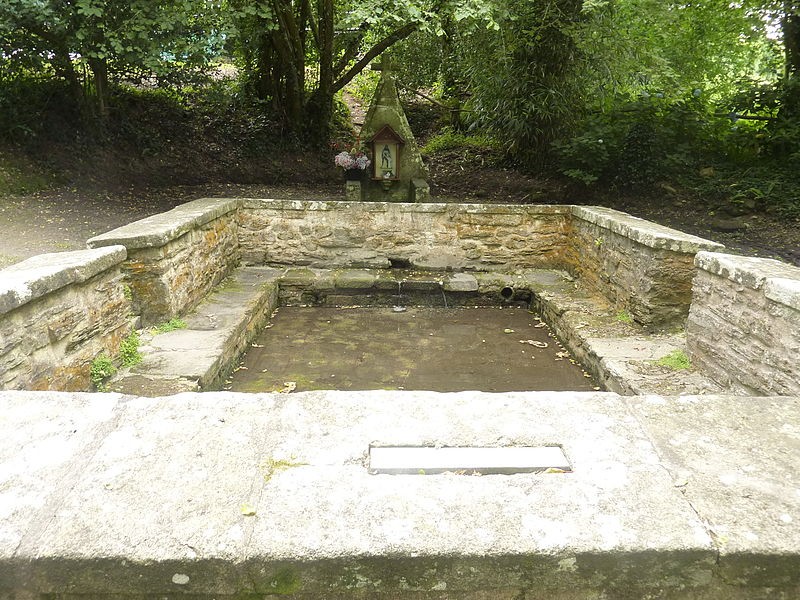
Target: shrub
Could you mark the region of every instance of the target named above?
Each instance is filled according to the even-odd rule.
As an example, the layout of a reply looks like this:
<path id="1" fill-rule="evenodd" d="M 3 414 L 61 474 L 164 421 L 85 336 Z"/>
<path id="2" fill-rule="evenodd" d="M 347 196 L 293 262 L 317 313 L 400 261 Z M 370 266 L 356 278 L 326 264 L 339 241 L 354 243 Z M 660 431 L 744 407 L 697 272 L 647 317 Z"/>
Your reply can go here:
<path id="1" fill-rule="evenodd" d="M 424 154 L 434 154 L 448 151 L 461 149 L 496 150 L 498 149 L 497 143 L 487 136 L 481 135 L 469 135 L 457 132 L 446 128 L 443 132 L 431 138 L 420 151 Z"/>

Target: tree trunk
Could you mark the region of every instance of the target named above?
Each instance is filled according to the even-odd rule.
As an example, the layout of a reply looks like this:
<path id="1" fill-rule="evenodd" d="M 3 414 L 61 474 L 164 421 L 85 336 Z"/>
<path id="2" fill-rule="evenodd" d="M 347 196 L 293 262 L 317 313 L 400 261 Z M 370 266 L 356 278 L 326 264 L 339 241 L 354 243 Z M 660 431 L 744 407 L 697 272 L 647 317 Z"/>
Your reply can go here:
<path id="1" fill-rule="evenodd" d="M 334 11 L 333 0 L 318 0 L 318 41 L 320 77 L 318 87 L 307 105 L 306 109 L 309 119 L 311 137 L 317 140 L 324 140 L 328 138 L 333 110 L 333 93 L 334 74 L 333 70 L 334 18 Z"/>
<path id="2" fill-rule="evenodd" d="M 275 0 L 273 4 L 279 26 L 271 34 L 272 45 L 278 55 L 280 66 L 275 65 L 273 73 L 280 73 L 272 77 L 276 88 L 281 90 L 282 101 L 287 123 L 291 129 L 297 130 L 303 121 L 303 113 L 305 78 L 305 50 L 302 45 L 301 35 L 294 17 L 291 4 L 288 0 Z"/>
<path id="3" fill-rule="evenodd" d="M 794 7 L 795 2 L 789 0 L 785 0 L 784 5 L 784 14 L 782 20 L 782 27 L 785 51 L 785 77 L 788 79 L 794 76 L 800 75 L 800 8 Z"/>
<path id="4" fill-rule="evenodd" d="M 92 75 L 94 86 L 96 114 L 100 117 L 101 120 L 105 120 L 108 116 L 108 102 L 109 96 L 107 63 L 104 59 L 92 58 L 88 60 Z"/>
<path id="5" fill-rule="evenodd" d="M 796 7 L 796 3 L 790 0 L 784 0 L 784 14 L 782 20 L 782 28 L 785 51 L 784 96 L 779 117 L 792 118 L 800 116 L 800 8 Z"/>

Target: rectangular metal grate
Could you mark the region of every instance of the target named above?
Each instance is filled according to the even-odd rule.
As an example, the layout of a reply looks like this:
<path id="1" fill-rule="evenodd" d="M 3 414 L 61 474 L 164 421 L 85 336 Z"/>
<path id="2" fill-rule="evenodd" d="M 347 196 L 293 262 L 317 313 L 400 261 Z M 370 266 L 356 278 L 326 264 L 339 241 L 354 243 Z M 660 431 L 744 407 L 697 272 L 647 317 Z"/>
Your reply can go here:
<path id="1" fill-rule="evenodd" d="M 521 447 L 419 447 L 371 446 L 369 454 L 369 472 L 375 474 L 435 474 L 449 472 L 468 474 L 505 474 L 549 472 L 572 472 L 571 466 L 560 446 Z"/>

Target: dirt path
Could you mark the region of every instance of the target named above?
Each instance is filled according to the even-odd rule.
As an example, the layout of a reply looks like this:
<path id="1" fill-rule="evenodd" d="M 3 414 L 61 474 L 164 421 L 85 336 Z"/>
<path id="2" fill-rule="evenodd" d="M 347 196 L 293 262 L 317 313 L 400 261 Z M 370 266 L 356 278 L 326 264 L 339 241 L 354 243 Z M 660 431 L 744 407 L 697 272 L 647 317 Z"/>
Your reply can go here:
<path id="1" fill-rule="evenodd" d="M 169 210 L 179 204 L 202 197 L 238 197 L 331 199 L 340 193 L 338 187 L 289 187 L 213 184 L 200 186 L 185 186 L 139 190 L 120 190 L 113 192 L 82 192 L 71 189 L 59 189 L 28 196 L 0 196 L 0 268 L 38 254 L 84 249 L 87 239 L 150 215 Z"/>

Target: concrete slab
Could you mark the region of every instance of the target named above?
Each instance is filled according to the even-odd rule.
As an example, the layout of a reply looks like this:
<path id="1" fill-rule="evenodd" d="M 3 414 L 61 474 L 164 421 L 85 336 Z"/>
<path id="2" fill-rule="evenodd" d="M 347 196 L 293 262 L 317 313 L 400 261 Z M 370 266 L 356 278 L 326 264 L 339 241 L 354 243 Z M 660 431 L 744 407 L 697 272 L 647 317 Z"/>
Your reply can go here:
<path id="1" fill-rule="evenodd" d="M 113 245 L 124 245 L 128 250 L 152 247 L 160 247 L 193 229 L 238 209 L 241 200 L 229 198 L 201 198 L 178 206 L 168 211 L 150 216 L 87 240 L 87 245 L 91 248 L 98 248 Z"/>
<path id="2" fill-rule="evenodd" d="M 791 524 L 798 516 L 796 461 L 800 422 L 799 399 L 747 399 L 627 399 L 609 393 L 437 393 L 372 391 L 249 395 L 225 393 L 188 394 L 154 399 L 0 392 L 4 431 L 21 431 L 34 420 L 47 423 L 37 439 L 65 441 L 63 428 L 90 415 L 93 434 L 69 439 L 74 447 L 58 452 L 54 472 L 45 464 L 28 487 L 45 490 L 48 501 L 38 510 L 5 512 L 0 520 L 0 531 L 18 533 L 5 541 L 0 559 L 0 597 L 47 594 L 134 597 L 286 595 L 296 598 L 533 599 L 623 598 L 768 599 L 797 597 L 800 540 Z M 367 457 L 370 445 L 535 446 L 561 444 L 574 473 L 467 476 L 449 473 L 416 477 L 368 474 Z M 21 432 L 13 443 L 0 444 L 0 472 L 41 461 L 41 444 L 25 444 Z"/>
<path id="3" fill-rule="evenodd" d="M 46 516 L 48 526 L 38 533 L 36 543 L 17 551 L 17 559 L 34 561 L 25 582 L 46 581 L 47 589 L 73 593 L 130 594 L 133 590 L 144 595 L 200 588 L 211 594 L 234 593 L 244 585 L 236 574 L 237 564 L 245 552 L 251 533 L 251 521 L 242 507 L 264 485 L 259 465 L 263 455 L 264 429 L 268 424 L 269 400 L 239 398 L 211 406 L 212 397 L 188 394 L 162 399 L 139 399 L 119 405 L 115 411 L 116 427 L 97 444 L 87 466 L 71 485 L 62 487 L 55 482 L 61 497 L 56 509 Z M 76 567 L 82 564 L 91 565 L 86 570 Z"/>
<path id="4" fill-rule="evenodd" d="M 720 552 L 720 573 L 727 581 L 778 587 L 800 584 L 800 497 L 800 398 L 751 398 L 711 396 L 678 398 L 669 400 L 650 396 L 629 400 L 679 489 L 705 522 Z"/>
<path id="5" fill-rule="evenodd" d="M 115 427 L 117 405 L 120 399 L 117 394 L 95 395 L 78 395 L 59 393 L 16 392 L 12 394 L 0 394 L 0 582 L 9 581 L 13 570 L 12 559 L 20 553 L 30 552 L 37 545 L 39 536 L 47 527 L 50 517 L 60 504 L 62 494 L 79 478 L 104 438 Z M 0 583 L 0 595 L 5 587 Z"/>
<path id="6" fill-rule="evenodd" d="M 83 282 L 100 273 L 124 261 L 127 255 L 126 248 L 116 245 L 107 248 L 56 253 L 38 255 L 3 269 L 0 278 L 0 316 L 25 304 L 68 285 Z"/>
<path id="7" fill-rule="evenodd" d="M 576 217 L 605 228 L 652 248 L 664 248 L 679 252 L 696 253 L 702 250 L 718 250 L 725 247 L 721 244 L 666 227 L 613 209 L 597 206 L 572 206 L 572 214 Z"/>

